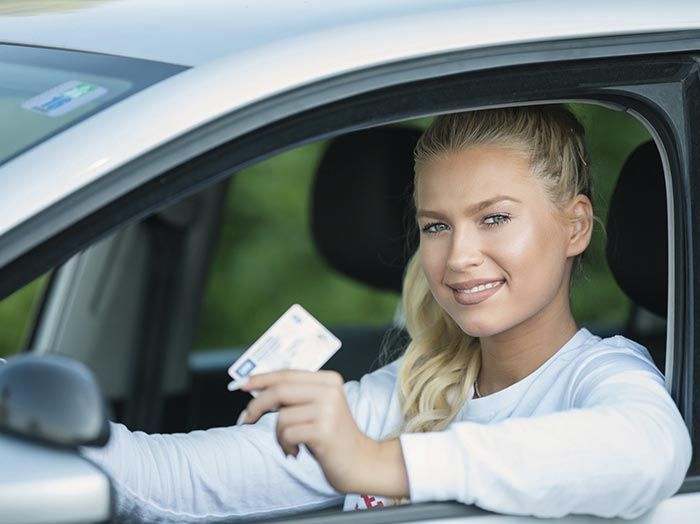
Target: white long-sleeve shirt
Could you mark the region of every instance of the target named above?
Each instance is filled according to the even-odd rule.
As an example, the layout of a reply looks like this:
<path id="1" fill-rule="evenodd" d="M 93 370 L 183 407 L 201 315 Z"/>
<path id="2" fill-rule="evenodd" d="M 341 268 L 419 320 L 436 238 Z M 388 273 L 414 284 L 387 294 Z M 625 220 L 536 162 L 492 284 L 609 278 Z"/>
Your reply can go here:
<path id="1" fill-rule="evenodd" d="M 455 500 L 498 512 L 552 517 L 575 513 L 634 518 L 678 491 L 692 457 L 689 433 L 646 349 L 620 335 L 602 340 L 582 328 L 555 354 L 528 377 L 497 393 L 468 401 L 446 431 L 401 435 L 400 440 L 407 471 L 412 501 Z M 275 438 L 276 414 L 267 414 L 253 425 L 170 435 L 149 435 L 112 424 L 112 437 L 105 449 L 84 449 L 84 454 L 104 467 L 112 476 L 116 486 L 118 514 L 130 520 L 181 522 L 267 516 L 319 508 L 340 503 L 344 497 L 329 485 L 314 458 L 303 448 L 298 458 L 286 458 Z M 400 360 L 362 378 L 345 384 L 346 398 L 359 428 L 372 438 L 381 439 L 395 431 L 401 420 L 396 384 Z M 344 509 L 383 506 L 389 501 L 369 495 L 346 495 Z"/>

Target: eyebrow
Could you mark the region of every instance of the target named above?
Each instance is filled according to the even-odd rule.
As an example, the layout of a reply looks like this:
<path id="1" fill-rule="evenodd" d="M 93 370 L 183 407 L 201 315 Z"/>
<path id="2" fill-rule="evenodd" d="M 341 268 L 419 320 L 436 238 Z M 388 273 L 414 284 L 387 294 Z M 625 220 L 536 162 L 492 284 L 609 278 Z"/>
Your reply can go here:
<path id="1" fill-rule="evenodd" d="M 475 214 L 483 210 L 496 203 L 503 201 L 511 201 L 517 203 L 522 203 L 520 199 L 505 195 L 500 195 L 474 204 L 466 208 L 466 214 L 471 215 Z M 417 209 L 416 218 L 423 217 L 441 218 L 444 216 L 442 213 L 435 211 L 423 209 Z"/>

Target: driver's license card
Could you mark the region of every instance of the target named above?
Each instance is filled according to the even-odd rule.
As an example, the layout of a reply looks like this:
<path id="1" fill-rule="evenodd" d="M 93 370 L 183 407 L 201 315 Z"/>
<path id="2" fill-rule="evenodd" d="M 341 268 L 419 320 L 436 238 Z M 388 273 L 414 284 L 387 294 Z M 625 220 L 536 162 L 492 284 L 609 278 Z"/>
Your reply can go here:
<path id="1" fill-rule="evenodd" d="M 318 371 L 341 346 L 341 342 L 314 317 L 298 304 L 294 304 L 276 321 L 228 369 L 228 373 L 234 380 L 229 385 L 229 390 L 237 389 L 233 386 L 243 379 L 256 374 L 287 369 Z"/>

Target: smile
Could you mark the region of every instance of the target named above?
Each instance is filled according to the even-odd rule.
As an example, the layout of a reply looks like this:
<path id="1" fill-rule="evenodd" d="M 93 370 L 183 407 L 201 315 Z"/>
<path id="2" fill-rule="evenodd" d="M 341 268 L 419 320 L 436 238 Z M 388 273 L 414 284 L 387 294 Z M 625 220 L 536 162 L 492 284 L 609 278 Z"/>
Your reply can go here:
<path id="1" fill-rule="evenodd" d="M 459 293 L 467 294 L 471 294 L 493 288 L 502 285 L 502 280 L 497 282 L 493 282 L 475 286 L 471 288 L 467 289 L 454 289 Z"/>
<path id="2" fill-rule="evenodd" d="M 505 282 L 504 280 L 496 281 L 486 282 L 466 288 L 451 288 L 453 292 L 453 296 L 456 302 L 462 305 L 473 305 L 481 303 L 497 293 Z"/>

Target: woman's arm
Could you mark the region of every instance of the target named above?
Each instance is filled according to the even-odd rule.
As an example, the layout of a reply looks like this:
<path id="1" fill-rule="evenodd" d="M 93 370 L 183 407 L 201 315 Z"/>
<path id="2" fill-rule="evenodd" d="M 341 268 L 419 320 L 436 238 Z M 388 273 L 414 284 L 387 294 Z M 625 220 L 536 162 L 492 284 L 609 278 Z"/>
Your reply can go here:
<path id="1" fill-rule="evenodd" d="M 676 492 L 683 480 L 691 459 L 691 445 L 687 429 L 675 405 L 657 376 L 648 371 L 630 370 L 609 376 L 599 376 L 584 385 L 577 408 L 537 417 L 513 419 L 487 425 L 466 422 L 453 424 L 445 432 L 402 435 L 401 442 L 407 468 L 412 502 L 454 499 L 502 513 L 557 517 L 572 513 L 584 513 L 607 517 L 637 517 Z"/>
<path id="2" fill-rule="evenodd" d="M 112 435 L 109 444 L 103 449 L 84 448 L 83 454 L 104 468 L 112 477 L 117 496 L 117 514 L 126 521 L 171 522 L 209 522 L 231 518 L 281 514 L 314 509 L 340 503 L 343 498 L 329 486 L 315 460 L 307 453 L 303 453 L 296 459 L 285 457 L 274 436 L 276 414 L 269 414 L 256 425 L 196 431 L 188 434 L 150 435 L 140 432 L 131 432 L 121 424 L 111 424 Z"/>
<path id="3" fill-rule="evenodd" d="M 310 510 L 339 503 L 344 498 L 327 481 L 318 463 L 306 448 L 302 448 L 297 458 L 287 457 L 277 439 L 276 430 L 278 415 L 270 412 L 254 424 L 171 435 L 150 435 L 140 432 L 131 432 L 121 424 L 111 424 L 112 436 L 105 448 L 82 448 L 83 455 L 102 466 L 111 476 L 117 493 L 117 514 L 125 521 L 171 522 L 212 522 L 239 517 L 266 516 Z M 363 433 L 377 437 L 382 430 L 394 385 L 397 363 L 365 376 L 360 382 L 349 382 L 341 386 L 347 408 Z"/>

